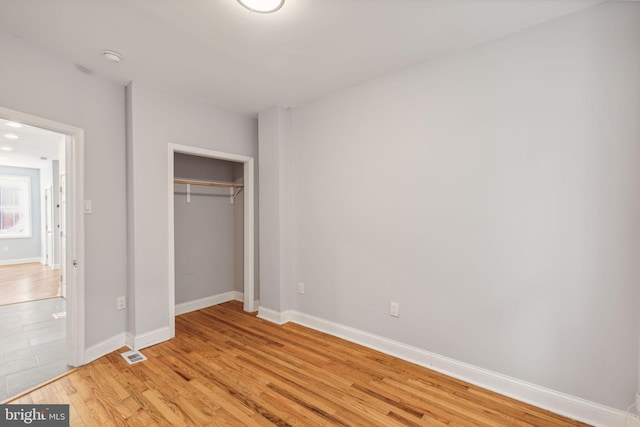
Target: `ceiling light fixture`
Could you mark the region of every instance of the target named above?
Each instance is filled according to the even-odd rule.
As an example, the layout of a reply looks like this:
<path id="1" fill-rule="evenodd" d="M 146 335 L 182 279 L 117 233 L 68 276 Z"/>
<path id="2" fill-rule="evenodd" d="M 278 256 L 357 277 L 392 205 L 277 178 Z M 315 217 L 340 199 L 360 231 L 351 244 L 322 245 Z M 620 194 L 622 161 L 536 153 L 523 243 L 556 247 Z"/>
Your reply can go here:
<path id="1" fill-rule="evenodd" d="M 4 147 L 0 147 L 0 150 L 5 151 L 13 151 L 13 148 L 6 146 L 2 146 Z"/>
<path id="2" fill-rule="evenodd" d="M 103 50 L 102 53 L 105 59 L 106 59 L 111 62 L 118 63 L 122 60 L 122 55 L 117 52 L 109 50 Z"/>
<path id="3" fill-rule="evenodd" d="M 23 127 L 23 125 L 19 123 L 15 122 L 5 122 L 6 126 L 12 127 L 15 128 L 19 128 Z"/>
<path id="4" fill-rule="evenodd" d="M 262 13 L 272 13 L 277 11 L 284 5 L 284 0 L 237 0 L 241 5 L 253 12 Z"/>
<path id="5" fill-rule="evenodd" d="M 4 134 L 4 137 L 8 139 L 18 139 L 19 137 L 17 135 L 13 134 Z"/>

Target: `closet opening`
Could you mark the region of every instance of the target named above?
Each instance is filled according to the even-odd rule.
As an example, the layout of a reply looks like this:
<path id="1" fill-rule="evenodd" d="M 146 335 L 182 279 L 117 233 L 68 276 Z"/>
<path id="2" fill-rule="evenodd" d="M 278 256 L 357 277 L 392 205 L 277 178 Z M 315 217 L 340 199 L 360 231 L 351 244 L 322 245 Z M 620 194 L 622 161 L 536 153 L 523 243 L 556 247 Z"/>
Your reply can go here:
<path id="1" fill-rule="evenodd" d="M 169 234 L 170 322 L 173 336 L 175 333 L 175 316 L 232 300 L 242 300 L 245 311 L 257 311 L 257 291 L 254 286 L 254 219 L 253 158 L 244 156 L 179 145 L 169 144 Z"/>

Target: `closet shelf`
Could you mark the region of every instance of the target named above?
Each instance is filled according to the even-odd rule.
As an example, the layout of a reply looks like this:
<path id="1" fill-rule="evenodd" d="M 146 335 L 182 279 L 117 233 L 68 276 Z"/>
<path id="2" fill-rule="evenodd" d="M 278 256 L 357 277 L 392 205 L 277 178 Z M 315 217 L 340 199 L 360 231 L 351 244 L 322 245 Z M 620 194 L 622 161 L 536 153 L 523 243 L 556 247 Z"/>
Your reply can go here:
<path id="1" fill-rule="evenodd" d="M 226 182 L 208 181 L 194 180 L 182 179 L 175 178 L 173 183 L 180 184 L 184 184 L 195 185 L 215 187 L 238 188 L 243 188 L 245 184 L 230 183 Z"/>

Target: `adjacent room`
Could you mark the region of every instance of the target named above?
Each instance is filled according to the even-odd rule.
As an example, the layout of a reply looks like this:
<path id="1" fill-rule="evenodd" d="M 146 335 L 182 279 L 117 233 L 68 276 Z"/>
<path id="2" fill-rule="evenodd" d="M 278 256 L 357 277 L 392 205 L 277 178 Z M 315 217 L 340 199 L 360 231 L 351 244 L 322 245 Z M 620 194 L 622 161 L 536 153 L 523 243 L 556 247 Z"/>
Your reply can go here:
<path id="1" fill-rule="evenodd" d="M 640 166 L 640 2 L 629 0 L 187 0 L 178 2 L 149 0 L 0 0 L 0 141 L 12 150 L 0 151 L 8 160 L 24 140 L 10 123 L 59 135 L 57 154 L 39 154 L 27 164 L 0 159 L 0 297 L 26 280 L 9 263 L 64 278 L 51 295 L 29 297 L 63 301 L 51 315 L 63 313 L 53 331 L 53 316 L 40 326 L 3 324 L 0 401 L 14 405 L 64 404 L 74 425 L 327 425 L 640 426 Z M 7 366 L 47 365 L 53 359 L 36 355 L 8 356 L 9 347 L 26 349 L 64 336 L 64 347 L 54 349 L 68 372 L 32 378 L 21 391 L 12 386 Z M 22 208 L 27 187 L 34 198 L 28 222 Z M 46 331 L 38 337 L 16 338 L 30 329 Z M 22 196 L 5 199 L 4 187 Z"/>
<path id="2" fill-rule="evenodd" d="M 0 371 L 0 399 L 5 399 L 25 391 L 68 370 L 66 359 L 66 289 L 60 265 L 64 248 L 64 228 L 61 213 L 61 203 L 64 178 L 65 135 L 6 120 L 0 119 L 0 238 L 0 315 L 2 336 L 0 340 L 2 367 Z"/>

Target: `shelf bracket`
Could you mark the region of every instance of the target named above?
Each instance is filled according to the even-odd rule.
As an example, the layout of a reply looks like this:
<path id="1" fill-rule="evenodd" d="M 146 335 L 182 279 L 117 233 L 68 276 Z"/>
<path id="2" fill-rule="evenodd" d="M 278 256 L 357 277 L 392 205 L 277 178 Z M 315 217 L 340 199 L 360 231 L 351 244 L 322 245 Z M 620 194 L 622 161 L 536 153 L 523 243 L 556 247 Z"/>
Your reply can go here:
<path id="1" fill-rule="evenodd" d="M 232 187 L 232 188 L 228 189 L 230 190 L 230 204 L 234 204 L 235 199 L 240 192 L 241 192 L 243 188 L 241 187 L 236 189 Z"/>

